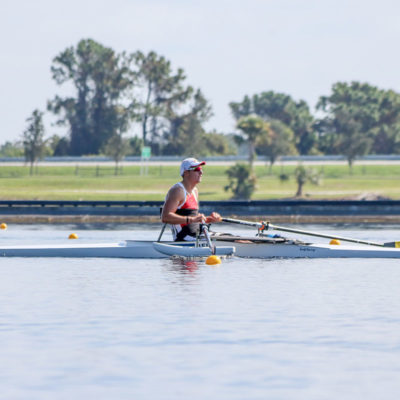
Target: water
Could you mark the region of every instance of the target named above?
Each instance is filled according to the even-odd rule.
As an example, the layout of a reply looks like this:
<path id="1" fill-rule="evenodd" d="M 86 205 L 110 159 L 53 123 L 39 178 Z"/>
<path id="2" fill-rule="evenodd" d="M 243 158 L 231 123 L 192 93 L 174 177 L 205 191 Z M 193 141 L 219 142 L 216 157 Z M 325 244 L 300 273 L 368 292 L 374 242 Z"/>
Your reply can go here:
<path id="1" fill-rule="evenodd" d="M 397 399 L 400 392 L 399 374 L 400 370 L 400 268 L 398 260 L 355 259 L 305 260 L 281 260 L 229 259 L 217 267 L 193 262 L 185 263 L 171 260 L 39 259 L 1 259 L 0 270 L 0 377 L 1 399 L 69 399 L 293 399 Z M 49 226 L 13 226 L 0 234 L 3 244 L 61 242 L 72 232 L 78 233 L 81 241 L 112 241 L 127 238 L 155 238 L 157 230 L 138 226 L 132 232 L 121 226 L 110 230 Z M 300 227 L 327 232 L 340 231 L 342 235 L 382 241 L 399 240 L 399 227 L 325 227 Z"/>

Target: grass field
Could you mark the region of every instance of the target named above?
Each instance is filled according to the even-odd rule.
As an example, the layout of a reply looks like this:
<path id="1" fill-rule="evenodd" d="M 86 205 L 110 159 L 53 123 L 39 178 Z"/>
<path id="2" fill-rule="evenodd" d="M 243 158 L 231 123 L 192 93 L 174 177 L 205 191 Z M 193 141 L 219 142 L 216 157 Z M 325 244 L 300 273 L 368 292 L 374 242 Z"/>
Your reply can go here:
<path id="1" fill-rule="evenodd" d="M 29 168 L 21 166 L 0 166 L 0 199 L 7 200 L 16 199 L 65 200 L 163 200 L 166 192 L 170 186 L 180 180 L 178 166 L 149 166 L 147 175 L 141 175 L 139 166 L 124 166 L 120 175 L 115 175 L 113 166 L 82 166 L 78 168 L 74 166 L 39 166 L 34 176 L 29 176 Z M 310 199 L 329 199 L 354 198 L 368 193 L 400 200 L 400 165 L 377 165 L 355 165 L 351 174 L 347 165 L 327 165 L 314 167 L 322 176 L 321 184 L 317 186 L 306 184 L 304 188 L 305 196 Z M 295 166 L 274 166 L 271 173 L 265 166 L 257 166 L 255 170 L 258 180 L 257 189 L 252 198 L 253 200 L 288 198 L 293 197 L 296 191 L 296 184 L 293 174 Z M 206 165 L 201 185 L 200 186 L 201 200 L 226 200 L 231 198 L 232 194 L 223 190 L 228 181 L 225 172 L 228 167 Z M 288 181 L 282 182 L 278 176 L 283 173 L 291 176 Z"/>

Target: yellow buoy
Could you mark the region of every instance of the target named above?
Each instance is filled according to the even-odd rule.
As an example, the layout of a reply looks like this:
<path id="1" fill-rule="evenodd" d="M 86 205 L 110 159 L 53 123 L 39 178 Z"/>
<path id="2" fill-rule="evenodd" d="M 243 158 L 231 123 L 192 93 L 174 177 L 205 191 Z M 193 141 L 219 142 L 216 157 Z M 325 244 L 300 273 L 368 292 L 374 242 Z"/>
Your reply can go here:
<path id="1" fill-rule="evenodd" d="M 206 260 L 206 264 L 209 265 L 214 265 L 221 264 L 221 258 L 215 255 L 210 255 Z"/>
<path id="2" fill-rule="evenodd" d="M 7 224 L 5 223 L 1 223 L 0 225 L 0 229 L 5 230 L 7 229 Z"/>
<path id="3" fill-rule="evenodd" d="M 330 241 L 330 245 L 339 245 L 342 243 L 337 239 L 333 239 Z"/>
<path id="4" fill-rule="evenodd" d="M 71 239 L 78 239 L 78 235 L 74 233 L 71 233 L 68 238 Z"/>

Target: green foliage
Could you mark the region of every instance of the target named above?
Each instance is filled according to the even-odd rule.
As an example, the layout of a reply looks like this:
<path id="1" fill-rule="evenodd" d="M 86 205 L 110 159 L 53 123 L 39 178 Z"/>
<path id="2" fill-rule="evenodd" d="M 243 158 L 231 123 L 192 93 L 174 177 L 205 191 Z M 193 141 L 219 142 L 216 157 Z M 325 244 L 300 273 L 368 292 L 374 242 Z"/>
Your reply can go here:
<path id="1" fill-rule="evenodd" d="M 201 91 L 197 90 L 186 99 L 186 103 L 187 111 L 183 113 L 181 108 L 176 104 L 170 104 L 167 113 L 170 126 L 169 130 L 166 130 L 163 136 L 163 140 L 165 144 L 162 150 L 162 154 L 173 155 L 184 155 L 196 148 L 196 153 L 203 154 L 207 152 L 205 146 L 204 137 L 205 133 L 202 124 L 208 120 L 212 115 L 211 108 Z"/>
<path id="2" fill-rule="evenodd" d="M 290 178 L 290 176 L 286 173 L 280 173 L 279 176 L 279 180 L 282 182 L 287 182 Z"/>
<path id="3" fill-rule="evenodd" d="M 64 156 L 68 155 L 69 149 L 69 143 L 67 139 L 68 138 L 57 136 L 59 135 L 54 135 L 50 137 L 48 141 L 50 149 L 51 155 L 56 156 Z"/>
<path id="4" fill-rule="evenodd" d="M 115 175 L 119 174 L 118 173 L 118 165 L 121 160 L 131 151 L 130 147 L 130 143 L 129 139 L 123 137 L 129 125 L 130 117 L 130 111 L 123 107 L 119 107 L 115 109 L 118 113 L 117 124 L 117 128 L 115 132 L 109 139 L 104 147 L 104 153 L 112 158 L 115 162 Z"/>
<path id="5" fill-rule="evenodd" d="M 327 116 L 321 120 L 318 127 L 321 137 L 321 149 L 326 151 L 328 142 L 334 152 L 346 155 L 350 168 L 357 157 L 367 154 L 371 151 L 375 153 L 392 153 L 400 151 L 400 95 L 391 90 L 387 91 L 379 89 L 366 83 L 354 82 L 349 83 L 339 82 L 333 85 L 331 95 L 321 97 L 316 108 L 325 112 Z"/>
<path id="6" fill-rule="evenodd" d="M 118 165 L 130 151 L 130 144 L 129 139 L 125 138 L 120 134 L 116 133 L 108 141 L 104 149 L 104 153 L 115 161 L 115 175 L 119 174 L 118 173 Z"/>
<path id="7" fill-rule="evenodd" d="M 190 152 L 194 151 L 201 153 L 202 138 L 204 134 L 204 131 L 198 119 L 194 116 L 189 116 L 175 117 L 170 131 L 165 133 L 164 138 L 165 145 L 162 148 L 162 153 L 166 155 L 185 155 L 188 151 Z"/>
<path id="8" fill-rule="evenodd" d="M 135 136 L 129 139 L 129 148 L 130 150 L 128 154 L 126 155 L 140 156 L 141 154 L 141 150 L 143 146 L 143 140 L 140 138 L 136 136 Z"/>
<path id="9" fill-rule="evenodd" d="M 261 139 L 262 136 L 266 135 L 269 131 L 269 125 L 261 118 L 255 115 L 242 116 L 237 123 L 237 127 L 241 132 L 246 139 L 248 143 L 249 149 L 249 159 L 250 169 L 252 169 L 255 156 L 255 148 L 257 141 Z"/>
<path id="10" fill-rule="evenodd" d="M 139 106 L 138 119 L 142 127 L 142 136 L 144 145 L 148 145 L 150 141 L 159 139 L 168 119 L 174 106 L 178 106 L 184 104 L 193 93 L 193 88 L 184 86 L 185 75 L 183 69 L 178 69 L 176 73 L 172 72 L 171 64 L 168 60 L 152 51 L 146 55 L 139 51 L 134 54 L 135 62 L 138 68 L 136 74 L 141 94 L 139 102 Z"/>
<path id="11" fill-rule="evenodd" d="M 306 102 L 302 100 L 295 102 L 290 96 L 280 93 L 269 91 L 254 95 L 251 99 L 246 95 L 241 103 L 236 103 L 232 102 L 229 104 L 233 115 L 237 119 L 250 114 L 255 114 L 267 121 L 278 120 L 285 124 L 293 131 L 295 139 L 295 143 L 298 153 L 303 154 L 310 154 L 316 143 L 316 136 L 313 127 L 314 119 Z"/>
<path id="12" fill-rule="evenodd" d="M 35 162 L 39 159 L 43 157 L 45 152 L 46 146 L 46 141 L 44 138 L 45 131 L 43 123 L 43 113 L 38 110 L 34 110 L 31 116 L 27 120 L 28 124 L 29 123 L 27 128 L 23 134 L 22 139 L 24 148 L 24 152 L 25 160 L 30 163 L 30 175 L 34 174 L 33 173 L 33 167 Z"/>
<path id="13" fill-rule="evenodd" d="M 294 144 L 294 134 L 292 130 L 286 125 L 278 120 L 271 120 L 269 124 L 269 130 L 258 141 L 256 150 L 258 154 L 267 156 L 270 161 L 270 168 L 274 164 L 278 157 L 282 155 L 290 155 L 298 153 Z"/>
<path id="14" fill-rule="evenodd" d="M 223 188 L 226 191 L 232 191 L 233 195 L 233 199 L 250 199 L 252 195 L 256 188 L 256 177 L 253 173 L 249 165 L 239 163 L 225 171 L 228 176 L 229 184 Z"/>
<path id="15" fill-rule="evenodd" d="M 193 88 L 185 84 L 186 77 L 182 68 L 175 72 L 172 70 L 171 63 L 162 56 L 158 55 L 154 52 L 150 52 L 146 55 L 139 51 L 133 55 L 138 69 L 136 73 L 137 80 L 140 90 L 138 120 L 141 124 L 143 141 L 144 145 L 151 145 L 153 154 L 178 155 L 183 155 L 193 148 L 199 149 L 200 153 L 206 151 L 202 145 L 204 134 L 203 124 L 211 117 L 211 108 L 201 91 Z"/>
<path id="16" fill-rule="evenodd" d="M 123 53 L 118 55 L 110 48 L 105 47 L 90 39 L 79 41 L 76 48 L 71 47 L 66 49 L 54 59 L 51 69 L 53 77 L 57 84 L 62 85 L 66 83 L 71 83 L 76 91 L 76 96 L 63 98 L 56 96 L 48 105 L 48 109 L 60 117 L 58 124 L 68 126 L 70 135 L 69 154 L 76 155 L 99 154 L 102 148 L 121 126 L 120 117 L 126 118 L 127 113 L 132 118 L 134 114 L 135 102 L 128 100 L 128 95 L 132 88 L 134 80 L 134 76 L 131 68 L 132 58 L 127 56 Z M 124 108 L 123 114 L 119 111 Z M 124 124 L 126 130 L 128 125 Z"/>
<path id="17" fill-rule="evenodd" d="M 22 145 L 18 142 L 13 143 L 9 141 L 7 141 L 2 145 L 0 147 L 0 156 L 3 157 L 20 157 L 24 156 L 24 149 Z"/>
<path id="18" fill-rule="evenodd" d="M 320 179 L 321 179 L 320 175 L 315 169 L 311 168 L 307 168 L 300 164 L 296 168 L 294 172 L 295 179 L 297 183 L 297 186 L 296 197 L 302 197 L 303 193 L 303 188 L 306 183 L 309 182 L 315 185 L 319 185 L 320 183 Z"/>
<path id="19" fill-rule="evenodd" d="M 67 137 L 53 136 L 43 154 L 66 155 L 81 155 L 98 154 L 109 150 L 110 143 L 116 144 L 115 136 L 127 133 L 132 123 L 141 124 L 142 144 L 132 142 L 131 154 L 140 154 L 141 145 L 151 146 L 153 155 L 185 155 L 196 149 L 198 155 L 245 154 L 244 141 L 248 146 L 249 160 L 252 167 L 255 156 L 255 146 L 258 153 L 269 156 L 271 167 L 279 155 L 300 154 L 345 154 L 351 168 L 357 157 L 367 154 L 400 154 L 400 94 L 392 90 L 383 90 L 371 85 L 354 81 L 350 83 L 338 82 L 333 85 L 331 95 L 320 97 L 317 108 L 325 114 L 322 118 L 315 120 L 305 100 L 296 101 L 287 94 L 268 91 L 244 97 L 242 101 L 228 103 L 242 136 L 237 136 L 235 142 L 205 131 L 204 125 L 212 115 L 212 109 L 204 94 L 186 83 L 186 75 L 183 69 L 173 69 L 170 61 L 152 50 L 146 54 L 140 51 L 131 54 L 119 53 L 91 39 L 83 39 L 74 47 L 69 47 L 55 57 L 51 67 L 52 76 L 56 84 L 73 87 L 74 93 L 70 96 L 63 97 L 56 95 L 48 104 L 48 109 L 58 117 L 57 123 L 68 128 Z M 6 142 L 0 153 L 18 155 L 18 149 Z"/>
<path id="20" fill-rule="evenodd" d="M 236 120 L 254 113 L 254 108 L 252 102 L 252 100 L 246 95 L 242 101 L 243 102 L 231 102 L 230 101 L 229 106 L 233 115 Z"/>
<path id="21" fill-rule="evenodd" d="M 214 132 L 204 133 L 203 135 L 202 142 L 202 146 L 199 151 L 199 156 L 206 156 L 229 155 L 233 155 L 237 153 L 237 148 L 234 142 L 231 138 L 226 135 L 212 131 Z"/>

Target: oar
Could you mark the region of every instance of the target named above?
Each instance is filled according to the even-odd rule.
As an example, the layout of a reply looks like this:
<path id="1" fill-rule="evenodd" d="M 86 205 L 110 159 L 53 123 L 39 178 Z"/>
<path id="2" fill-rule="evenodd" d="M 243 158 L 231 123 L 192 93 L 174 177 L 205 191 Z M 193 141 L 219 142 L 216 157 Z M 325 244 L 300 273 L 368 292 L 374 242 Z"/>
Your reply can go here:
<path id="1" fill-rule="evenodd" d="M 222 221 L 225 222 L 244 225 L 256 227 L 261 230 L 266 230 L 271 229 L 281 231 L 294 233 L 324 238 L 341 240 L 343 241 L 357 243 L 382 247 L 391 247 L 400 248 L 400 241 L 382 243 L 344 237 L 338 236 L 334 236 L 316 232 L 307 231 L 291 228 L 274 225 L 268 222 L 264 222 L 260 223 L 234 219 L 228 218 L 222 218 Z"/>

